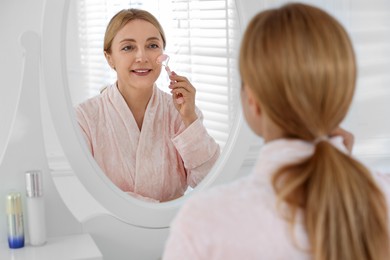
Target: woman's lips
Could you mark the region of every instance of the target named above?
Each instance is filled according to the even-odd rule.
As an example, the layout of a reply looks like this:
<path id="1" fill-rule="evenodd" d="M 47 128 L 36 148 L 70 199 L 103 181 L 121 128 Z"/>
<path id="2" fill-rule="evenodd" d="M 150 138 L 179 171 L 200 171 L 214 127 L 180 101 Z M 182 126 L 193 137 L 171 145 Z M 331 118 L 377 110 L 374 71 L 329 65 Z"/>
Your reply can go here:
<path id="1" fill-rule="evenodd" d="M 149 74 L 152 70 L 150 69 L 134 69 L 136 70 L 132 70 L 130 71 L 138 76 L 145 76 Z"/>

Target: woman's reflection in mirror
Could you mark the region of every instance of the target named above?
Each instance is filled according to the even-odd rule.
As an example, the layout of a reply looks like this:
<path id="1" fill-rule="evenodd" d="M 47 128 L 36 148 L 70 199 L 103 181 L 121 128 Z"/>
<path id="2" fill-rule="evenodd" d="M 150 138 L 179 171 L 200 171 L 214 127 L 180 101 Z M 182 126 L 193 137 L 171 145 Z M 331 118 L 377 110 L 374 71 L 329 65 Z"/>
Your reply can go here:
<path id="1" fill-rule="evenodd" d="M 371 171 L 350 154 L 352 136 L 339 127 L 350 107 L 356 84 L 356 62 L 353 48 L 349 37 L 342 25 L 326 12 L 318 8 L 303 4 L 296 3 L 260 12 L 250 21 L 243 38 L 240 54 L 240 72 L 243 83 L 241 94 L 242 104 L 246 120 L 253 131 L 264 139 L 265 143 L 261 150 L 252 174 L 240 180 L 193 195 L 181 209 L 171 226 L 171 233 L 166 246 L 164 259 L 321 259 L 390 259 L 389 227 L 390 175 Z"/>
<path id="2" fill-rule="evenodd" d="M 159 89 L 155 83 L 161 72 L 162 64 L 158 61 L 166 46 L 166 39 L 163 29 L 157 19 L 147 11 L 138 9 L 125 9 L 114 15 L 107 27 L 104 40 L 104 54 L 109 65 L 116 71 L 117 79 L 112 85 L 108 86 L 98 95 L 76 106 L 77 119 L 88 146 L 97 163 L 112 182 L 125 192 L 142 199 L 159 202 L 172 200 L 182 196 L 188 187 L 195 187 L 210 171 L 220 154 L 220 147 L 208 133 L 204 125 L 202 112 L 195 105 L 195 89 L 186 77 L 178 75 L 173 71 L 170 76 L 170 87 L 172 95 Z"/>

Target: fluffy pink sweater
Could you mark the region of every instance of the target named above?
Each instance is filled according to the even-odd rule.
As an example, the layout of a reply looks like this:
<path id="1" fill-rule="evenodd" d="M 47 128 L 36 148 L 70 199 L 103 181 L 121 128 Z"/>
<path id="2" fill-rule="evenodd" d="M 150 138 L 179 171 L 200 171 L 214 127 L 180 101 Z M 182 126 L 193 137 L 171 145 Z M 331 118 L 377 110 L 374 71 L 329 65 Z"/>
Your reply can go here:
<path id="1" fill-rule="evenodd" d="M 298 161 L 313 154 L 314 148 L 313 144 L 297 140 L 289 140 L 281 139 L 268 143 L 262 148 L 257 162 L 251 175 L 231 183 L 219 186 L 193 196 L 184 205 L 172 223 L 169 239 L 167 240 L 163 260 L 220 259 L 226 260 L 233 259 L 249 260 L 254 259 L 311 259 L 307 235 L 302 223 L 301 215 L 298 216 L 298 224 L 293 228 L 297 246 L 294 245 L 289 228 L 289 224 L 282 218 L 276 207 L 276 197 L 271 182 L 271 176 L 280 166 Z M 388 201 L 390 197 L 390 175 L 375 174 L 378 183 L 382 189 Z M 341 137 L 329 140 L 338 148 L 345 151 Z"/>

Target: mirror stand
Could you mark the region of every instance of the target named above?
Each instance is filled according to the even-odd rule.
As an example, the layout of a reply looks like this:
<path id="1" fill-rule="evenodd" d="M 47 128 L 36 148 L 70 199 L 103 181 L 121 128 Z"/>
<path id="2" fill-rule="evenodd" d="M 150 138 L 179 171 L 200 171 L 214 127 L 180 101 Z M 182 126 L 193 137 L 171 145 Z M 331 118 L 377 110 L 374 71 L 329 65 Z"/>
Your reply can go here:
<path id="1" fill-rule="evenodd" d="M 19 39 L 24 50 L 23 54 L 21 84 L 13 122 L 10 126 L 10 134 L 0 165 L 0 235 L 0 259 L 31 259 L 32 255 L 36 259 L 57 259 L 59 248 L 66 253 L 62 257 L 69 259 L 102 259 L 101 253 L 88 233 L 83 232 L 82 225 L 73 216 L 63 202 L 54 185 L 47 162 L 44 144 L 41 116 L 40 79 L 40 36 L 32 31 L 24 31 Z M 40 170 L 43 174 L 43 187 L 45 206 L 45 219 L 47 235 L 47 241 L 44 246 L 34 247 L 29 244 L 28 222 L 26 206 L 26 198 L 25 171 Z M 20 192 L 22 196 L 24 227 L 24 247 L 17 249 L 9 249 L 7 239 L 7 225 L 7 215 L 5 211 L 6 195 L 12 191 Z M 80 250 L 71 250 L 76 246 L 81 246 Z"/>

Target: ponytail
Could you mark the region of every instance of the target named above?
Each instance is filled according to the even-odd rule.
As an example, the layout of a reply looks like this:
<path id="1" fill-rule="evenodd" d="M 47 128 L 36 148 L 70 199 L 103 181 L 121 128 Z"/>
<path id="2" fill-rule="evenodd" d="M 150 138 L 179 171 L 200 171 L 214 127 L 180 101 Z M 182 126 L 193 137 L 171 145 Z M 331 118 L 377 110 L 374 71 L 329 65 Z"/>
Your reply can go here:
<path id="1" fill-rule="evenodd" d="M 314 260 L 369 260 L 390 259 L 387 206 L 384 196 L 374 180 L 370 172 L 362 164 L 340 151 L 328 142 L 322 141 L 316 145 L 314 155 L 299 164 L 286 166 L 278 171 L 273 178 L 273 185 L 280 202 L 285 202 L 289 208 L 287 216 L 291 226 L 295 224 L 295 218 L 298 211 L 302 209 L 304 225 L 307 231 L 309 242 L 311 246 L 311 253 Z"/>

